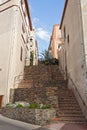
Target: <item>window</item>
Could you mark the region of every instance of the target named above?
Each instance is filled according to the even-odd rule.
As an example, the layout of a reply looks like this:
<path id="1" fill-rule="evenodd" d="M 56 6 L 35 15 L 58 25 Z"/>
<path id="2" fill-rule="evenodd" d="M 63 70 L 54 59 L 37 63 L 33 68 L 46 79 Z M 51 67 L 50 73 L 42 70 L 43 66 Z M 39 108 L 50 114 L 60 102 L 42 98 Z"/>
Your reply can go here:
<path id="1" fill-rule="evenodd" d="M 22 39 L 24 43 L 26 43 L 25 40 L 25 39 L 22 33 L 21 35 Z"/>
<path id="2" fill-rule="evenodd" d="M 21 46 L 20 58 L 21 62 L 23 58 L 23 48 Z"/>
<path id="3" fill-rule="evenodd" d="M 66 29 L 64 25 L 64 41 L 66 38 Z"/>
<path id="4" fill-rule="evenodd" d="M 68 33 L 67 39 L 68 45 L 69 43 L 69 35 Z"/>
<path id="5" fill-rule="evenodd" d="M 22 25 L 22 29 L 23 33 L 25 33 L 25 29 L 23 23 Z"/>
<path id="6" fill-rule="evenodd" d="M 30 42 L 34 41 L 32 40 L 34 39 L 30 38 Z"/>
<path id="7" fill-rule="evenodd" d="M 21 0 L 21 6 L 23 6 L 24 2 L 24 0 Z"/>
<path id="8" fill-rule="evenodd" d="M 29 46 L 32 47 L 32 45 Z"/>

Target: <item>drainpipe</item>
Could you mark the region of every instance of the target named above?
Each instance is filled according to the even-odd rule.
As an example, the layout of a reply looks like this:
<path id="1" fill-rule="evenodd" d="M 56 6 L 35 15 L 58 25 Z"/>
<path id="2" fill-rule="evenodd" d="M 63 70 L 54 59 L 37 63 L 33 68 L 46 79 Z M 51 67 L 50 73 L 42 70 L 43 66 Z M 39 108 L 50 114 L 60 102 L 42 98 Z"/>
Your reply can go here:
<path id="1" fill-rule="evenodd" d="M 82 12 L 81 9 L 82 11 L 81 6 L 81 0 L 79 0 L 79 17 L 81 29 L 81 41 L 82 39 L 81 43 L 83 47 L 84 59 L 85 65 L 86 67 L 86 63 L 85 50 L 84 41 L 84 37 L 83 24 L 82 16 Z"/>
<path id="2" fill-rule="evenodd" d="M 82 39 L 81 43 L 83 47 L 83 54 L 84 60 L 83 58 L 85 72 L 85 78 L 86 80 L 85 79 L 86 82 L 84 90 L 85 89 L 84 91 L 86 92 L 84 92 L 87 96 L 87 70 L 86 61 L 85 48 L 84 41 L 84 37 L 83 24 L 82 16 L 82 12 L 81 9 L 82 11 L 81 4 L 81 0 L 79 0 L 79 17 L 81 24 L 80 22 L 81 30 L 81 41 Z M 85 97 L 86 99 L 86 96 Z"/>

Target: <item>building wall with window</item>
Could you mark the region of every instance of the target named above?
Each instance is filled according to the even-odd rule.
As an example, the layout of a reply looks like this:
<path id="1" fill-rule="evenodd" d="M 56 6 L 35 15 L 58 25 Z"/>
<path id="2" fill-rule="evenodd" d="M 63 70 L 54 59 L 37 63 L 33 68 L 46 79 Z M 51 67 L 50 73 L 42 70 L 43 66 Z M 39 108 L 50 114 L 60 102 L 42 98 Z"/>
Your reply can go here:
<path id="1" fill-rule="evenodd" d="M 59 26 L 61 25 L 55 24 L 53 27 L 52 35 L 50 39 L 50 44 L 48 49 L 49 53 L 51 56 L 52 57 L 58 59 L 58 48 L 61 43 L 61 29 L 60 31 Z"/>
<path id="2" fill-rule="evenodd" d="M 32 65 L 38 65 L 38 47 L 36 39 L 36 33 L 34 29 L 30 32 L 30 53 L 34 54 L 33 55 L 33 61 Z"/>
<path id="3" fill-rule="evenodd" d="M 29 10 L 28 5 L 28 1 L 26 0 L 7 0 L 3 1 L 0 1 L 0 96 L 3 96 L 2 105 L 3 107 L 8 101 L 9 103 L 10 89 L 18 86 L 13 85 L 20 81 L 21 78 L 23 78 L 24 67 L 26 63 L 26 56 L 28 49 L 28 47 L 27 47 L 29 43 L 28 38 L 30 35 L 30 31 L 32 31 L 32 25 Z"/>
<path id="4" fill-rule="evenodd" d="M 62 44 L 60 52 L 60 59 L 59 64 L 60 62 L 60 67 L 65 76 L 68 80 L 69 86 L 70 87 L 74 90 L 76 96 L 79 102 L 85 116 L 87 117 L 87 68 L 86 64 L 87 44 L 87 23 L 86 25 L 87 21 L 87 2 L 84 0 L 66 0 L 64 9 L 61 21 L 61 25 L 60 26 L 62 34 Z"/>

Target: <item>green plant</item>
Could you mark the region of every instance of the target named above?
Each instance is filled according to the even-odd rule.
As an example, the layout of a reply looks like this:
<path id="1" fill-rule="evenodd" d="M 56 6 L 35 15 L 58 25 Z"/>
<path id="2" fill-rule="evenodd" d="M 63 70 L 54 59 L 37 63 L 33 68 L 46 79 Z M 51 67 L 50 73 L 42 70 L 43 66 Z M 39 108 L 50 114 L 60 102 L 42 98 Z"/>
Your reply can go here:
<path id="1" fill-rule="evenodd" d="M 30 103 L 25 103 L 24 105 L 20 103 L 10 103 L 6 104 L 6 107 L 11 108 L 24 108 L 37 109 L 50 109 L 51 107 L 51 105 L 44 104 Z"/>
<path id="2" fill-rule="evenodd" d="M 43 105 L 42 109 L 50 109 L 51 107 L 51 105 Z"/>
<path id="3" fill-rule="evenodd" d="M 11 108 L 16 108 L 16 104 L 12 103 L 8 103 L 7 105 L 6 103 L 6 107 Z"/>
<path id="4" fill-rule="evenodd" d="M 46 65 L 50 65 L 48 64 L 53 65 L 59 65 L 59 60 L 55 58 L 53 58 L 53 56 L 49 54 L 49 51 L 48 50 L 44 50 L 43 52 L 42 50 L 41 56 L 42 56 L 40 60 L 40 61 Z"/>
<path id="5" fill-rule="evenodd" d="M 30 108 L 40 108 L 40 105 L 35 103 L 31 103 L 29 107 Z"/>
<path id="6" fill-rule="evenodd" d="M 45 51 L 42 51 L 41 56 L 42 54 L 42 60 L 45 61 L 49 61 L 50 57 L 49 56 L 49 52 L 47 50 L 43 50 Z"/>
<path id="7" fill-rule="evenodd" d="M 21 104 L 19 104 L 15 107 L 18 108 L 22 108 L 25 107 Z"/>

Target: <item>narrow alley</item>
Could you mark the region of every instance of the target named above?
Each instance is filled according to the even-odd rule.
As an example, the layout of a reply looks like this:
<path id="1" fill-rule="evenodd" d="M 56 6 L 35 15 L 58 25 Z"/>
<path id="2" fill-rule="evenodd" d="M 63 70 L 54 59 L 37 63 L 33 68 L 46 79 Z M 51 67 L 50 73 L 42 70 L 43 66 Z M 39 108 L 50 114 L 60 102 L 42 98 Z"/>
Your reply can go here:
<path id="1" fill-rule="evenodd" d="M 0 0 L 0 130 L 87 130 L 87 0 L 30 0 Z"/>

